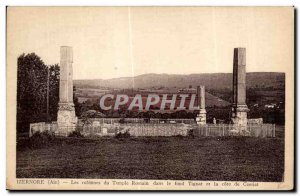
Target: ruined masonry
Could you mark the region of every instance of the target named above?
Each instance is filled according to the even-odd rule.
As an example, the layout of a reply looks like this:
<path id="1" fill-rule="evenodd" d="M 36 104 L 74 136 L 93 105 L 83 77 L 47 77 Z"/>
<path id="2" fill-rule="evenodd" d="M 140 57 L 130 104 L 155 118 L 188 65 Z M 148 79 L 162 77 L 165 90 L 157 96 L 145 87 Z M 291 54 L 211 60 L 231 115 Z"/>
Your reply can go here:
<path id="1" fill-rule="evenodd" d="M 205 100 L 205 86 L 197 86 L 197 91 L 199 106 L 199 114 L 197 115 L 196 120 L 197 124 L 201 125 L 205 125 L 206 123 L 206 117 Z"/>
<path id="2" fill-rule="evenodd" d="M 73 52 L 71 47 L 63 45 L 60 49 L 60 75 L 59 98 L 59 105 L 57 117 L 57 122 L 47 122 L 31 123 L 29 135 L 30 136 L 37 132 L 49 131 L 59 136 L 67 136 L 76 129 L 77 126 L 81 126 L 83 135 L 87 136 L 91 135 L 106 136 L 113 136 L 118 132 L 125 133 L 127 130 L 133 136 L 173 136 L 180 135 L 187 136 L 191 129 L 196 136 L 230 136 L 234 135 L 238 136 L 275 137 L 275 125 L 269 124 L 263 124 L 263 119 L 247 119 L 247 114 L 249 110 L 246 104 L 246 48 L 234 48 L 233 76 L 233 101 L 231 115 L 232 124 L 206 124 L 206 118 L 207 114 L 205 106 L 205 86 L 198 86 L 197 89 L 199 112 L 194 123 L 159 123 L 159 120 L 151 123 L 145 123 L 143 118 L 141 122 L 134 118 L 134 123 L 129 123 L 119 124 L 120 119 L 106 119 L 108 118 L 92 119 L 92 124 L 81 125 L 76 116 L 73 100 L 73 73 L 72 69 L 73 57 Z"/>
<path id="3" fill-rule="evenodd" d="M 57 118 L 57 129 L 55 133 L 55 134 L 63 136 L 67 136 L 70 132 L 74 131 L 77 123 L 77 118 L 75 114 L 75 110 L 73 100 L 73 72 L 72 68 L 73 58 L 73 52 L 71 47 L 67 46 L 61 46 L 60 51 L 60 76 L 59 99 L 59 106 Z"/>
<path id="4" fill-rule="evenodd" d="M 245 127 L 247 126 L 247 113 L 249 110 L 246 104 L 246 49 L 244 48 L 235 48 L 234 51 L 233 73 L 233 94 L 232 115 L 232 122 L 233 124 L 238 126 Z"/>

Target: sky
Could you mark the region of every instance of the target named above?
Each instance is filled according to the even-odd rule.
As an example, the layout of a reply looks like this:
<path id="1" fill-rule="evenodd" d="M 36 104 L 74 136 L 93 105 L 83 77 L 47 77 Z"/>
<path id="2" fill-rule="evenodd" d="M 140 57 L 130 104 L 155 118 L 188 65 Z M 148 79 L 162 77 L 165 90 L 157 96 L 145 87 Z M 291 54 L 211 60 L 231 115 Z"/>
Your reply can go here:
<path id="1" fill-rule="evenodd" d="M 186 74 L 205 73 L 231 73 L 233 64 L 233 50 L 237 47 L 246 47 L 247 63 L 246 68 L 248 72 L 258 72 L 262 71 L 283 72 L 289 71 L 294 59 L 293 54 L 294 50 L 293 7 L 271 7 L 267 8 L 261 7 L 245 7 L 241 8 L 235 7 L 9 7 L 7 17 L 7 53 L 8 63 L 16 64 L 18 56 L 23 53 L 36 53 L 48 65 L 59 63 L 60 56 L 60 46 L 71 46 L 73 50 L 73 69 L 74 79 L 103 79 L 133 76 L 150 73 Z"/>

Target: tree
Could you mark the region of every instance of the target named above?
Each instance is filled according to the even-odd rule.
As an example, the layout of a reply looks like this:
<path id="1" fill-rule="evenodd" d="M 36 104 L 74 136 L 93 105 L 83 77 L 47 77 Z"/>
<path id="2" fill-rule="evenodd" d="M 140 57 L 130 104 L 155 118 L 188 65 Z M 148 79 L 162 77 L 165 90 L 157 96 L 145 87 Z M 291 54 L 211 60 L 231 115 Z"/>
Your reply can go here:
<path id="1" fill-rule="evenodd" d="M 47 72 L 47 68 L 42 60 L 36 54 L 32 53 L 27 55 L 23 54 L 18 58 L 17 83 L 17 129 L 23 129 L 28 127 L 30 122 L 36 122 L 43 119 L 46 115 L 46 104 L 46 92 Z"/>
<path id="2" fill-rule="evenodd" d="M 30 123 L 46 121 L 47 119 L 47 86 L 48 68 L 41 59 L 41 58 L 34 53 L 28 54 L 23 54 L 18 57 L 17 68 L 17 132 L 25 132 L 29 130 L 29 125 Z M 49 67 L 49 112 L 51 119 L 56 118 L 57 113 L 59 81 L 59 69 L 58 65 L 54 65 Z"/>
<path id="3" fill-rule="evenodd" d="M 82 104 L 79 103 L 78 99 L 75 95 L 76 88 L 77 87 L 73 86 L 73 99 L 75 110 L 75 112 L 76 116 L 80 117 L 84 111 L 82 111 Z"/>
<path id="4" fill-rule="evenodd" d="M 56 121 L 57 119 L 58 106 L 59 98 L 59 84 L 60 72 L 60 68 L 57 63 L 56 65 L 51 65 L 49 68 L 49 110 L 50 120 L 52 121 Z"/>

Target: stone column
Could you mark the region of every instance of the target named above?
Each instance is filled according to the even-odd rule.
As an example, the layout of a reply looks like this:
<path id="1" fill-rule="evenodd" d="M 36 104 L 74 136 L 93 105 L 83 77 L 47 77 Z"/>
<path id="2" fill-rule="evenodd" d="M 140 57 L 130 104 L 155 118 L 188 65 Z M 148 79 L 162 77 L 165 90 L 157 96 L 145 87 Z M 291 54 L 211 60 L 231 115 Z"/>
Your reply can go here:
<path id="1" fill-rule="evenodd" d="M 199 107 L 199 113 L 196 118 L 197 124 L 203 125 L 206 124 L 206 117 L 205 100 L 205 86 L 197 86 L 197 91 Z"/>
<path id="2" fill-rule="evenodd" d="M 66 136 L 71 132 L 74 131 L 77 123 L 77 118 L 75 114 L 75 110 L 73 100 L 73 72 L 72 68 L 73 58 L 73 52 L 71 47 L 67 46 L 61 46 L 60 51 L 60 73 L 59 106 L 57 120 L 58 128 L 56 133 L 57 135 Z"/>
<path id="3" fill-rule="evenodd" d="M 246 49 L 244 48 L 235 48 L 234 51 L 233 75 L 233 94 L 232 115 L 232 120 L 233 124 L 241 126 L 246 127 L 247 123 L 247 113 L 249 110 L 246 104 Z"/>

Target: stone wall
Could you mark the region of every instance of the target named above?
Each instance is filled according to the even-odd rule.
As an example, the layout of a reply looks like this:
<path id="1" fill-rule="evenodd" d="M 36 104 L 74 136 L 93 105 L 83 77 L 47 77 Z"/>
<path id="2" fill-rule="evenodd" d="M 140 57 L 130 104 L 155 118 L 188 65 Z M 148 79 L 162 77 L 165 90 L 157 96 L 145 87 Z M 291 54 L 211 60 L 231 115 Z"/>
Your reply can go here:
<path id="1" fill-rule="evenodd" d="M 101 124 L 113 124 L 122 122 L 125 123 L 164 123 L 179 123 L 192 124 L 196 124 L 195 119 L 167 119 L 149 118 L 90 118 L 87 120 L 91 123 L 95 122 L 96 121 L 100 123 Z M 79 119 L 78 123 L 80 124 L 84 123 L 82 121 L 82 119 Z"/>
<path id="2" fill-rule="evenodd" d="M 58 136 L 66 136 L 74 130 L 80 131 L 82 135 L 92 137 L 97 136 L 101 137 L 106 136 L 114 136 L 119 133 L 123 133 L 128 132 L 131 136 L 135 137 L 144 136 L 178 136 L 176 135 L 187 136 L 191 130 L 194 136 L 198 137 L 207 136 L 240 136 L 263 137 L 275 137 L 275 125 L 271 124 L 250 124 L 246 126 L 242 129 L 236 125 L 232 124 L 212 124 L 200 125 L 194 124 L 172 123 L 157 124 L 153 123 L 122 123 L 124 124 L 116 123 L 111 124 L 101 123 L 98 121 L 93 121 L 92 123 L 81 125 L 76 126 L 78 127 L 63 127 L 63 131 L 57 132 L 58 128 L 57 123 L 47 123 L 43 122 L 30 124 L 30 129 L 29 136 L 31 137 L 34 133 L 48 131 Z"/>
<path id="3" fill-rule="evenodd" d="M 190 126 L 182 124 L 157 124 L 139 123 L 117 124 L 98 124 L 96 125 L 95 123 L 90 125 L 86 125 L 82 127 L 82 134 L 85 136 L 114 136 L 119 133 L 123 133 L 128 132 L 131 136 L 135 137 L 144 136 L 175 136 L 179 135 L 186 136 L 188 133 L 189 128 L 190 130 Z"/>
<path id="4" fill-rule="evenodd" d="M 248 119 L 248 122 L 246 123 L 251 124 L 258 124 L 256 125 L 260 124 L 258 125 L 263 124 L 263 118 L 254 118 L 252 119 Z"/>
<path id="5" fill-rule="evenodd" d="M 240 136 L 259 137 L 275 137 L 275 125 L 273 124 L 250 124 L 246 126 L 242 126 L 231 124 L 206 124 L 208 125 L 203 125 L 196 127 L 192 128 L 193 135 L 197 137 L 207 137 L 228 136 Z"/>
<path id="6" fill-rule="evenodd" d="M 55 132 L 57 129 L 57 123 L 55 122 L 47 123 L 43 122 L 39 122 L 37 123 L 31 123 L 30 126 L 29 133 L 29 137 L 30 137 L 37 132 L 44 132 L 46 131 L 50 132 L 55 133 Z"/>

